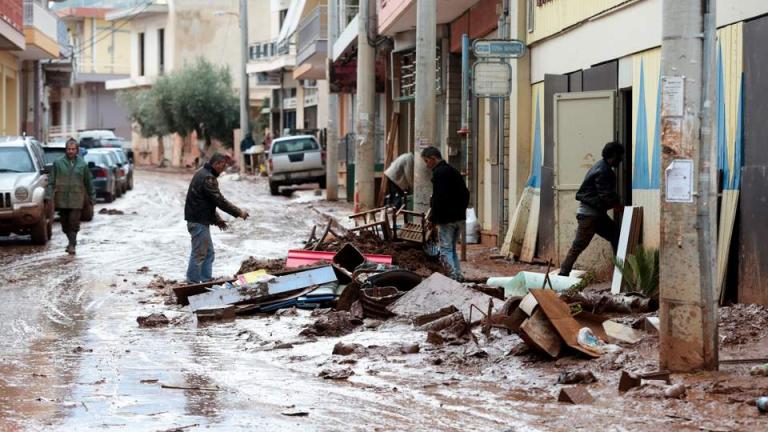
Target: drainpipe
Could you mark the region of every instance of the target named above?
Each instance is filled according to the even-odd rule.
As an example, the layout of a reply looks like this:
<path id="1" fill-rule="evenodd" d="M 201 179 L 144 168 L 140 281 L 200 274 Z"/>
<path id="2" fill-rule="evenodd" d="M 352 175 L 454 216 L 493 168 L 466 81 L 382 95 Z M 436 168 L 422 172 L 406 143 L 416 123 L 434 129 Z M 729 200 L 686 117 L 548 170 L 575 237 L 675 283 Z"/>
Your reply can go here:
<path id="1" fill-rule="evenodd" d="M 498 229 L 497 246 L 501 247 L 506 234 L 505 225 L 506 218 L 505 213 L 506 208 L 505 203 L 505 176 L 504 172 L 505 162 L 504 152 L 505 146 L 504 130 L 505 118 L 505 98 L 497 98 L 498 108 L 498 167 L 498 185 L 499 189 L 498 216 Z M 509 0 L 503 0 L 502 12 L 499 18 L 498 27 L 498 34 L 500 39 L 508 39 L 509 35 L 509 31 L 507 18 L 509 13 Z M 508 62 L 505 59 L 501 61 Z"/>

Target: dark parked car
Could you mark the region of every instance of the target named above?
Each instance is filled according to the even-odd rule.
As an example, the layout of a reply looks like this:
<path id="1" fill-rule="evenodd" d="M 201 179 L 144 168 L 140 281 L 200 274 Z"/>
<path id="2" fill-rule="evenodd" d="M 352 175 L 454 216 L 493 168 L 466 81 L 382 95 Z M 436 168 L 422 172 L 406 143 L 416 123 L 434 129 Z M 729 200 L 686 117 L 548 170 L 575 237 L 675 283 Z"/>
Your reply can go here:
<path id="1" fill-rule="evenodd" d="M 116 194 L 116 167 L 112 161 L 108 154 L 90 151 L 85 155 L 85 159 L 89 166 L 93 179 L 93 184 L 97 197 L 101 197 L 108 203 L 114 201 Z"/>
<path id="2" fill-rule="evenodd" d="M 128 169 L 122 161 L 120 155 L 117 154 L 118 151 L 123 152 L 117 148 L 96 148 L 88 150 L 89 153 L 105 154 L 108 157 L 110 164 L 115 173 L 116 181 L 116 197 L 122 196 L 128 189 L 129 182 L 128 177 Z"/>
<path id="3" fill-rule="evenodd" d="M 131 160 L 123 149 L 122 147 L 105 147 L 103 148 L 96 149 L 96 151 L 112 152 L 117 159 L 119 168 L 123 169 L 123 175 L 118 177 L 125 177 L 122 182 L 123 188 L 123 192 L 133 189 L 133 184 L 134 166 Z"/>

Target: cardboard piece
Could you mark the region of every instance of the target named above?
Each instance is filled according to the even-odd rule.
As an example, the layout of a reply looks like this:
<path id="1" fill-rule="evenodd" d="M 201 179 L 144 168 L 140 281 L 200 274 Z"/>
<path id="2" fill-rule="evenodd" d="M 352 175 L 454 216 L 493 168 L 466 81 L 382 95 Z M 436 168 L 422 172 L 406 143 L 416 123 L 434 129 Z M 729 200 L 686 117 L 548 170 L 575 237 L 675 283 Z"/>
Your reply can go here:
<path id="1" fill-rule="evenodd" d="M 529 293 L 524 297 L 520 303 L 519 308 L 529 316 L 532 316 L 538 304 L 534 296 Z"/>
<path id="2" fill-rule="evenodd" d="M 562 340 L 554 327 L 541 310 L 539 309 L 529 318 L 524 321 L 520 327 L 520 336 L 528 345 L 538 349 L 546 353 L 555 359 L 560 355 L 562 347 Z"/>
<path id="3" fill-rule="evenodd" d="M 575 404 L 589 404 L 595 401 L 592 396 L 585 387 L 581 386 L 574 386 L 572 387 L 566 387 L 562 388 L 559 394 L 558 398 L 558 402 L 568 403 Z"/>
<path id="4" fill-rule="evenodd" d="M 467 287 L 439 273 L 435 273 L 387 307 L 389 311 L 397 315 L 412 317 L 454 305 L 468 321 L 470 316 L 470 306 L 474 305 L 485 313 L 488 309 L 489 301 L 493 301 L 492 313 L 497 313 L 501 307 L 501 302 L 493 297 Z M 482 319 L 482 315 L 476 311 L 472 315 L 474 320 Z"/>
<path id="5" fill-rule="evenodd" d="M 612 343 L 621 343 L 634 344 L 640 341 L 643 337 L 642 333 L 628 326 L 609 320 L 602 323 L 603 327 L 608 337 L 607 342 Z"/>
<path id="6" fill-rule="evenodd" d="M 564 341 L 568 346 L 593 358 L 601 357 L 600 355 L 583 347 L 577 343 L 578 332 L 582 328 L 579 324 L 571 315 L 569 306 L 564 301 L 560 299 L 556 292 L 551 290 L 539 289 L 531 289 L 531 293 L 536 299 L 540 307 Z"/>

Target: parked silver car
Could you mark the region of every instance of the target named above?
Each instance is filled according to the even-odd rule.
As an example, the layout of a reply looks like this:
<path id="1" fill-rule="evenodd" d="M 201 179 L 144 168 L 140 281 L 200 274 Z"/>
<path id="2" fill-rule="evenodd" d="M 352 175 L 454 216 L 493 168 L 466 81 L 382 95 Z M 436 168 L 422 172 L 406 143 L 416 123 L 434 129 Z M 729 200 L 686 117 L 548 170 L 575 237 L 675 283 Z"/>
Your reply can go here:
<path id="1" fill-rule="evenodd" d="M 39 143 L 34 138 L 14 136 L 10 137 L 0 137 L 0 236 L 6 236 L 12 233 L 30 235 L 34 244 L 46 244 L 52 234 L 53 212 L 53 205 L 46 195 L 46 188 L 48 184 L 48 174 L 42 149 Z"/>
<path id="2" fill-rule="evenodd" d="M 325 152 L 313 135 L 299 135 L 280 138 L 273 141 L 267 156 L 270 192 L 273 196 L 278 194 L 280 186 L 310 183 L 318 183 L 321 188 L 325 188 Z"/>

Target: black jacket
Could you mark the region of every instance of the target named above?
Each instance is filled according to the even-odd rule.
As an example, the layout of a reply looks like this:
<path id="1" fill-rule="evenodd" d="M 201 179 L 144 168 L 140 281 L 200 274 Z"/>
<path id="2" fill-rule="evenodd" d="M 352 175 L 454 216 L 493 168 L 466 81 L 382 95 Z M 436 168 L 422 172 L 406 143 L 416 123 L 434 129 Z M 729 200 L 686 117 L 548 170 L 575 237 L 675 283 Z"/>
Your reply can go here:
<path id="1" fill-rule="evenodd" d="M 185 220 L 189 222 L 211 225 L 216 223 L 221 220 L 216 211 L 217 207 L 237 218 L 241 214 L 241 210 L 224 198 L 219 189 L 217 179 L 218 175 L 215 174 L 210 164 L 207 163 L 196 172 L 189 186 L 185 204 Z"/>
<path id="2" fill-rule="evenodd" d="M 431 201 L 431 221 L 435 224 L 444 224 L 453 222 L 464 221 L 466 218 L 466 212 L 469 202 L 469 193 L 462 175 L 454 168 L 442 160 L 433 170 L 432 178 L 433 190 Z"/>
<path id="3" fill-rule="evenodd" d="M 586 205 L 599 211 L 607 211 L 620 202 L 617 192 L 617 183 L 616 176 L 613 169 L 609 166 L 607 162 L 603 159 L 594 164 L 587 174 L 581 186 L 576 195 L 576 199 Z"/>

